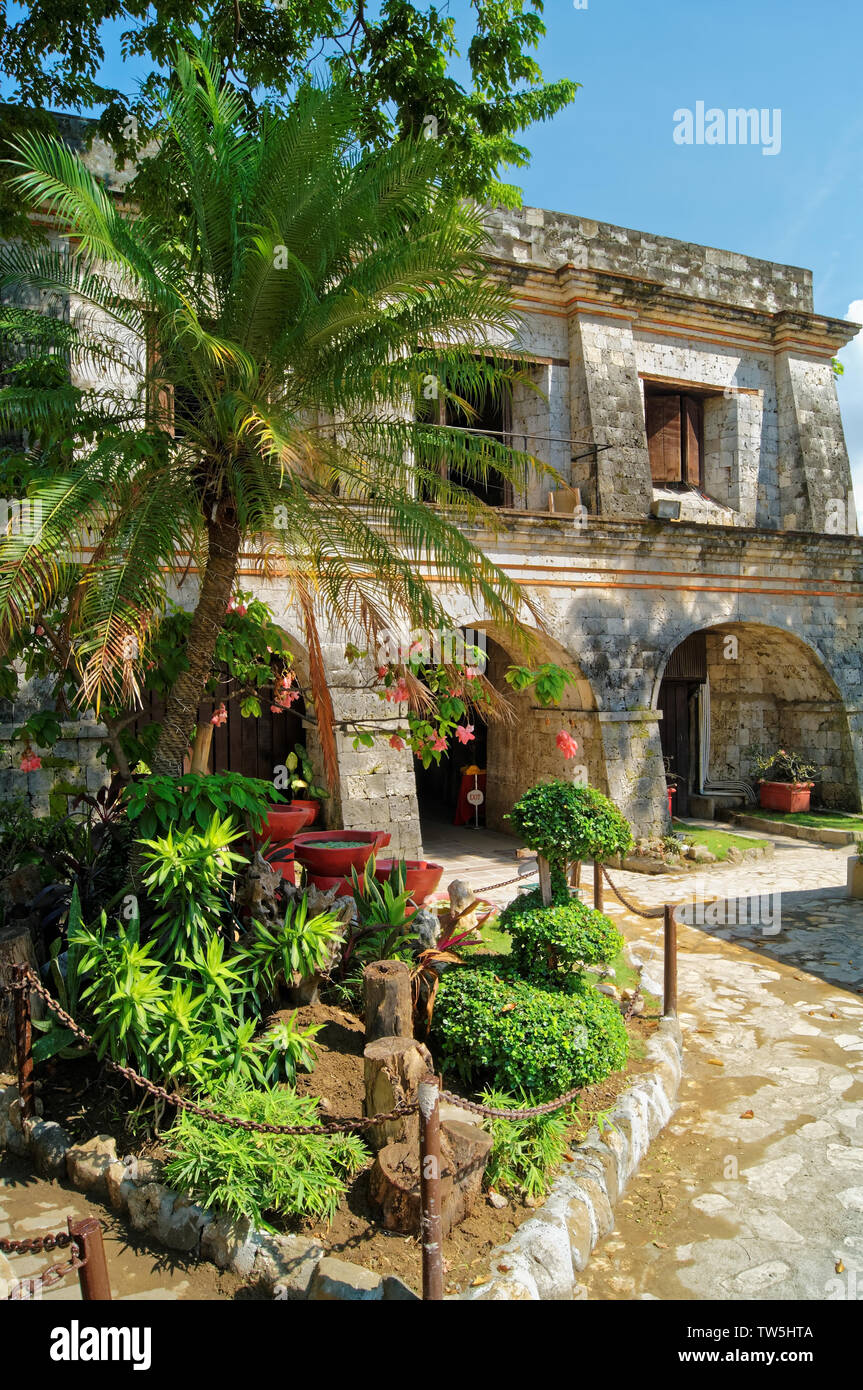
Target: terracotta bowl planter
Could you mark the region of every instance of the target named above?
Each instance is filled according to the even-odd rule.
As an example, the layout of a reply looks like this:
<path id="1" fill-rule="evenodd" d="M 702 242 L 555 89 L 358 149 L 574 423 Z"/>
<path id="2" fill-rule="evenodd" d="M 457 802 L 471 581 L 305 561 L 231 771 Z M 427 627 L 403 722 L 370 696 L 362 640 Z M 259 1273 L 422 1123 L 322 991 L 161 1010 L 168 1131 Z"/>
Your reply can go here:
<path id="1" fill-rule="evenodd" d="M 320 812 L 321 802 L 316 799 L 308 799 L 292 798 L 291 804 L 291 808 L 304 808 L 311 813 L 306 823 L 309 827 L 317 821 Z"/>
<path id="2" fill-rule="evenodd" d="M 307 884 L 314 886 L 322 892 L 326 892 L 333 888 L 337 888 L 337 896 L 353 896 L 353 881 L 342 877 L 335 877 L 307 872 Z"/>
<path id="3" fill-rule="evenodd" d="M 267 815 L 265 827 L 261 832 L 253 833 L 252 838 L 256 846 L 268 841 L 275 845 L 282 845 L 292 840 L 298 831 L 310 824 L 311 812 L 304 807 L 293 805 L 287 806 L 273 806 Z"/>
<path id="4" fill-rule="evenodd" d="M 759 803 L 761 808 L 787 813 L 805 812 L 809 810 L 813 783 L 790 783 L 763 781 L 759 782 Z"/>
<path id="5" fill-rule="evenodd" d="M 383 832 L 368 832 L 339 829 L 338 830 L 303 832 L 295 837 L 295 858 L 306 868 L 310 875 L 329 877 L 335 879 L 349 878 L 352 867 L 361 873 L 372 854 L 390 843 L 390 834 Z M 350 848 L 343 842 L 351 842 Z"/>
<path id="6" fill-rule="evenodd" d="M 412 898 L 418 906 L 422 906 L 436 890 L 443 874 L 444 865 L 423 861 L 406 860 L 405 864 L 406 872 L 406 887 L 410 890 Z M 375 869 L 375 878 L 381 882 L 387 881 L 395 860 L 390 859 L 377 859 Z"/>

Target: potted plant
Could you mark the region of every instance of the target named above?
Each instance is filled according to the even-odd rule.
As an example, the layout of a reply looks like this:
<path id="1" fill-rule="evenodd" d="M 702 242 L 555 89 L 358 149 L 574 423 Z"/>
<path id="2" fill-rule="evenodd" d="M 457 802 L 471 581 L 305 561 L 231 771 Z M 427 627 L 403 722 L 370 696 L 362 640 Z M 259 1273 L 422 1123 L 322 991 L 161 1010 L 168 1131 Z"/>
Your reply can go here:
<path id="1" fill-rule="evenodd" d="M 856 836 L 855 841 L 855 852 L 849 857 L 847 882 L 849 896 L 856 898 L 863 898 L 863 836 Z"/>
<path id="2" fill-rule="evenodd" d="M 809 810 L 812 790 L 817 769 L 814 764 L 805 762 L 800 755 L 783 749 L 771 753 L 757 753 L 753 760 L 753 772 L 759 783 L 759 803 L 761 808 L 786 813 L 804 812 Z"/>
<path id="3" fill-rule="evenodd" d="M 290 776 L 289 785 L 293 807 L 306 809 L 310 812 L 309 825 L 313 824 L 317 818 L 320 808 L 320 802 L 329 796 L 326 789 L 314 784 L 313 769 L 305 748 L 302 744 L 296 743 L 293 752 L 286 758 L 286 766 Z"/>
<path id="4" fill-rule="evenodd" d="M 444 865 L 427 861 L 378 859 L 374 866 L 374 878 L 381 883 L 390 882 L 394 869 L 400 866 L 403 870 L 405 883 L 410 892 L 410 896 L 417 907 L 422 906 L 436 890 L 443 874 Z"/>
<path id="5" fill-rule="evenodd" d="M 316 886 L 324 890 L 340 883 L 340 892 L 351 893 L 351 869 L 362 871 L 374 852 L 390 843 L 390 834 L 383 832 L 338 829 L 327 831 L 304 831 L 295 836 L 295 858 L 306 870 L 310 880 Z"/>

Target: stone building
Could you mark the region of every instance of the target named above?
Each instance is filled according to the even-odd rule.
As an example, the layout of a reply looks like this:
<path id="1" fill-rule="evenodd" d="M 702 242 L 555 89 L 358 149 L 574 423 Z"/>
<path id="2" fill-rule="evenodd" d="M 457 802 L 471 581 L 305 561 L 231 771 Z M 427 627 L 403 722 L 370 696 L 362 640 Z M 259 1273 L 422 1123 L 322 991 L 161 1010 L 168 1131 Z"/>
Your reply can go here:
<path id="1" fill-rule="evenodd" d="M 811 272 L 540 209 L 490 211 L 490 265 L 512 286 L 522 317 L 520 342 L 535 389 L 517 389 L 506 416 L 477 404 L 483 426 L 554 467 L 561 481 L 534 475 L 520 495 L 490 479 L 485 498 L 500 509 L 500 529 L 475 538 L 525 588 L 544 615 L 536 650 L 573 676 L 561 710 L 539 709 L 528 695 L 510 697 L 516 718 L 478 730 L 478 744 L 448 755 L 440 771 L 425 775 L 384 741 L 373 749 L 354 749 L 353 721 L 381 716 L 382 706 L 344 659 L 344 637 L 331 632 L 326 652 L 339 731 L 340 778 L 327 812 L 331 825 L 388 828 L 395 851 L 415 855 L 422 846 L 421 815 L 450 821 L 465 753 L 487 768 L 486 823 L 500 830 L 516 796 L 542 776 L 584 777 L 614 798 L 640 834 L 666 831 L 670 782 L 679 812 L 705 815 L 751 796 L 753 749 L 791 746 L 819 766 L 815 799 L 828 807 L 859 809 L 863 782 L 862 541 L 859 536 L 831 360 L 858 327 L 814 312 Z M 498 685 L 513 654 L 483 613 L 452 594 L 447 601 L 457 623 L 484 635 L 491 679 Z M 282 585 L 261 580 L 250 565 L 240 582 L 266 599 L 292 637 L 300 630 Z M 576 760 L 565 761 L 554 740 L 564 727 L 580 744 Z M 30 791 L 45 794 L 44 774 L 33 773 Z M 7 773 L 4 780 L 21 785 L 25 774 Z"/>

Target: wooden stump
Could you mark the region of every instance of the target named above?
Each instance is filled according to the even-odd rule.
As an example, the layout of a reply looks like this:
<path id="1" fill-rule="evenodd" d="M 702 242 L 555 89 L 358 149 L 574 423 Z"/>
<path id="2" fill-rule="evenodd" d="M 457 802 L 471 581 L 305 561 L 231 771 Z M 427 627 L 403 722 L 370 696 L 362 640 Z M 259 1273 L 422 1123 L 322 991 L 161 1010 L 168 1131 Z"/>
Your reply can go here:
<path id="1" fill-rule="evenodd" d="M 551 872 L 549 861 L 541 855 L 537 856 L 538 862 L 539 882 L 543 906 L 552 906 L 552 899 Z"/>
<path id="2" fill-rule="evenodd" d="M 364 1111 L 367 1116 L 392 1111 L 400 1102 L 416 1102 L 419 1081 L 432 1071 L 432 1057 L 425 1045 L 410 1037 L 385 1036 L 368 1043 L 364 1050 L 365 1100 Z M 418 1146 L 419 1124 L 417 1113 L 371 1127 L 368 1132 L 369 1141 L 376 1150 L 394 1142 L 407 1142 Z"/>
<path id="3" fill-rule="evenodd" d="M 364 996 L 365 1036 L 368 1043 L 383 1037 L 411 1038 L 413 1034 L 411 989 L 409 966 L 402 960 L 381 960 L 368 965 L 363 972 Z"/>
<path id="4" fill-rule="evenodd" d="M 442 1234 L 444 1238 L 468 1215 L 481 1189 L 482 1178 L 492 1145 L 491 1135 L 477 1126 L 466 1123 L 447 1121 L 441 1125 L 441 1202 Z M 420 1190 L 420 1160 L 418 1143 L 395 1142 L 387 1145 L 378 1152 L 370 1179 L 370 1196 L 380 1209 L 384 1228 L 410 1234 L 419 1232 L 421 1211 Z"/>
<path id="5" fill-rule="evenodd" d="M 15 923 L 0 931 L 0 984 L 8 987 L 12 982 L 13 966 L 25 964 L 38 973 L 34 948 L 30 932 Z M 0 1071 L 15 1072 L 16 1066 L 14 996 L 6 995 L 0 1005 Z M 44 1006 L 38 997 L 31 995 L 31 1011 L 34 1018 L 41 1019 L 44 1015 Z"/>

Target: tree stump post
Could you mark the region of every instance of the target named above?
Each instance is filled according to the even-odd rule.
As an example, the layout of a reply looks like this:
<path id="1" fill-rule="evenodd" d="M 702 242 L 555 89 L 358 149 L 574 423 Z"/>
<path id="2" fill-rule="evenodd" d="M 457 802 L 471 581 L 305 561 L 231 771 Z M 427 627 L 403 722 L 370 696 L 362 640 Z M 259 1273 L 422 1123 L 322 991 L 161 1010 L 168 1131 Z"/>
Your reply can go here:
<path id="1" fill-rule="evenodd" d="M 552 905 L 551 871 L 549 861 L 544 857 L 539 854 L 538 859 L 539 881 L 543 906 L 547 907 Z"/>
<path id="2" fill-rule="evenodd" d="M 602 867 L 599 861 L 594 858 L 593 865 L 593 888 L 594 908 L 599 911 L 603 911 L 604 907 L 604 888 Z"/>
<path id="3" fill-rule="evenodd" d="M 363 971 L 365 1032 L 366 1041 L 370 1042 L 383 1037 L 411 1038 L 413 1033 L 411 987 L 409 966 L 403 961 L 395 960 L 382 960 L 369 964 Z"/>
<path id="4" fill-rule="evenodd" d="M 385 1036 L 368 1043 L 364 1049 L 365 1113 L 367 1117 L 390 1112 L 402 1103 L 417 1102 L 419 1084 L 432 1070 L 432 1057 L 427 1047 L 412 1037 Z M 368 1132 L 369 1141 L 375 1150 L 395 1142 L 419 1145 L 419 1119 L 415 1113 L 371 1127 Z"/>
<path id="5" fill-rule="evenodd" d="M 34 948 L 30 932 L 14 923 L 0 931 L 0 984 L 8 990 L 14 981 L 15 966 L 28 965 L 38 974 Z M 7 1072 L 14 1071 L 17 1066 L 15 993 L 4 994 L 0 1009 L 0 1071 Z M 44 1015 L 44 1006 L 37 996 L 31 999 L 31 1016 L 41 1019 Z"/>

